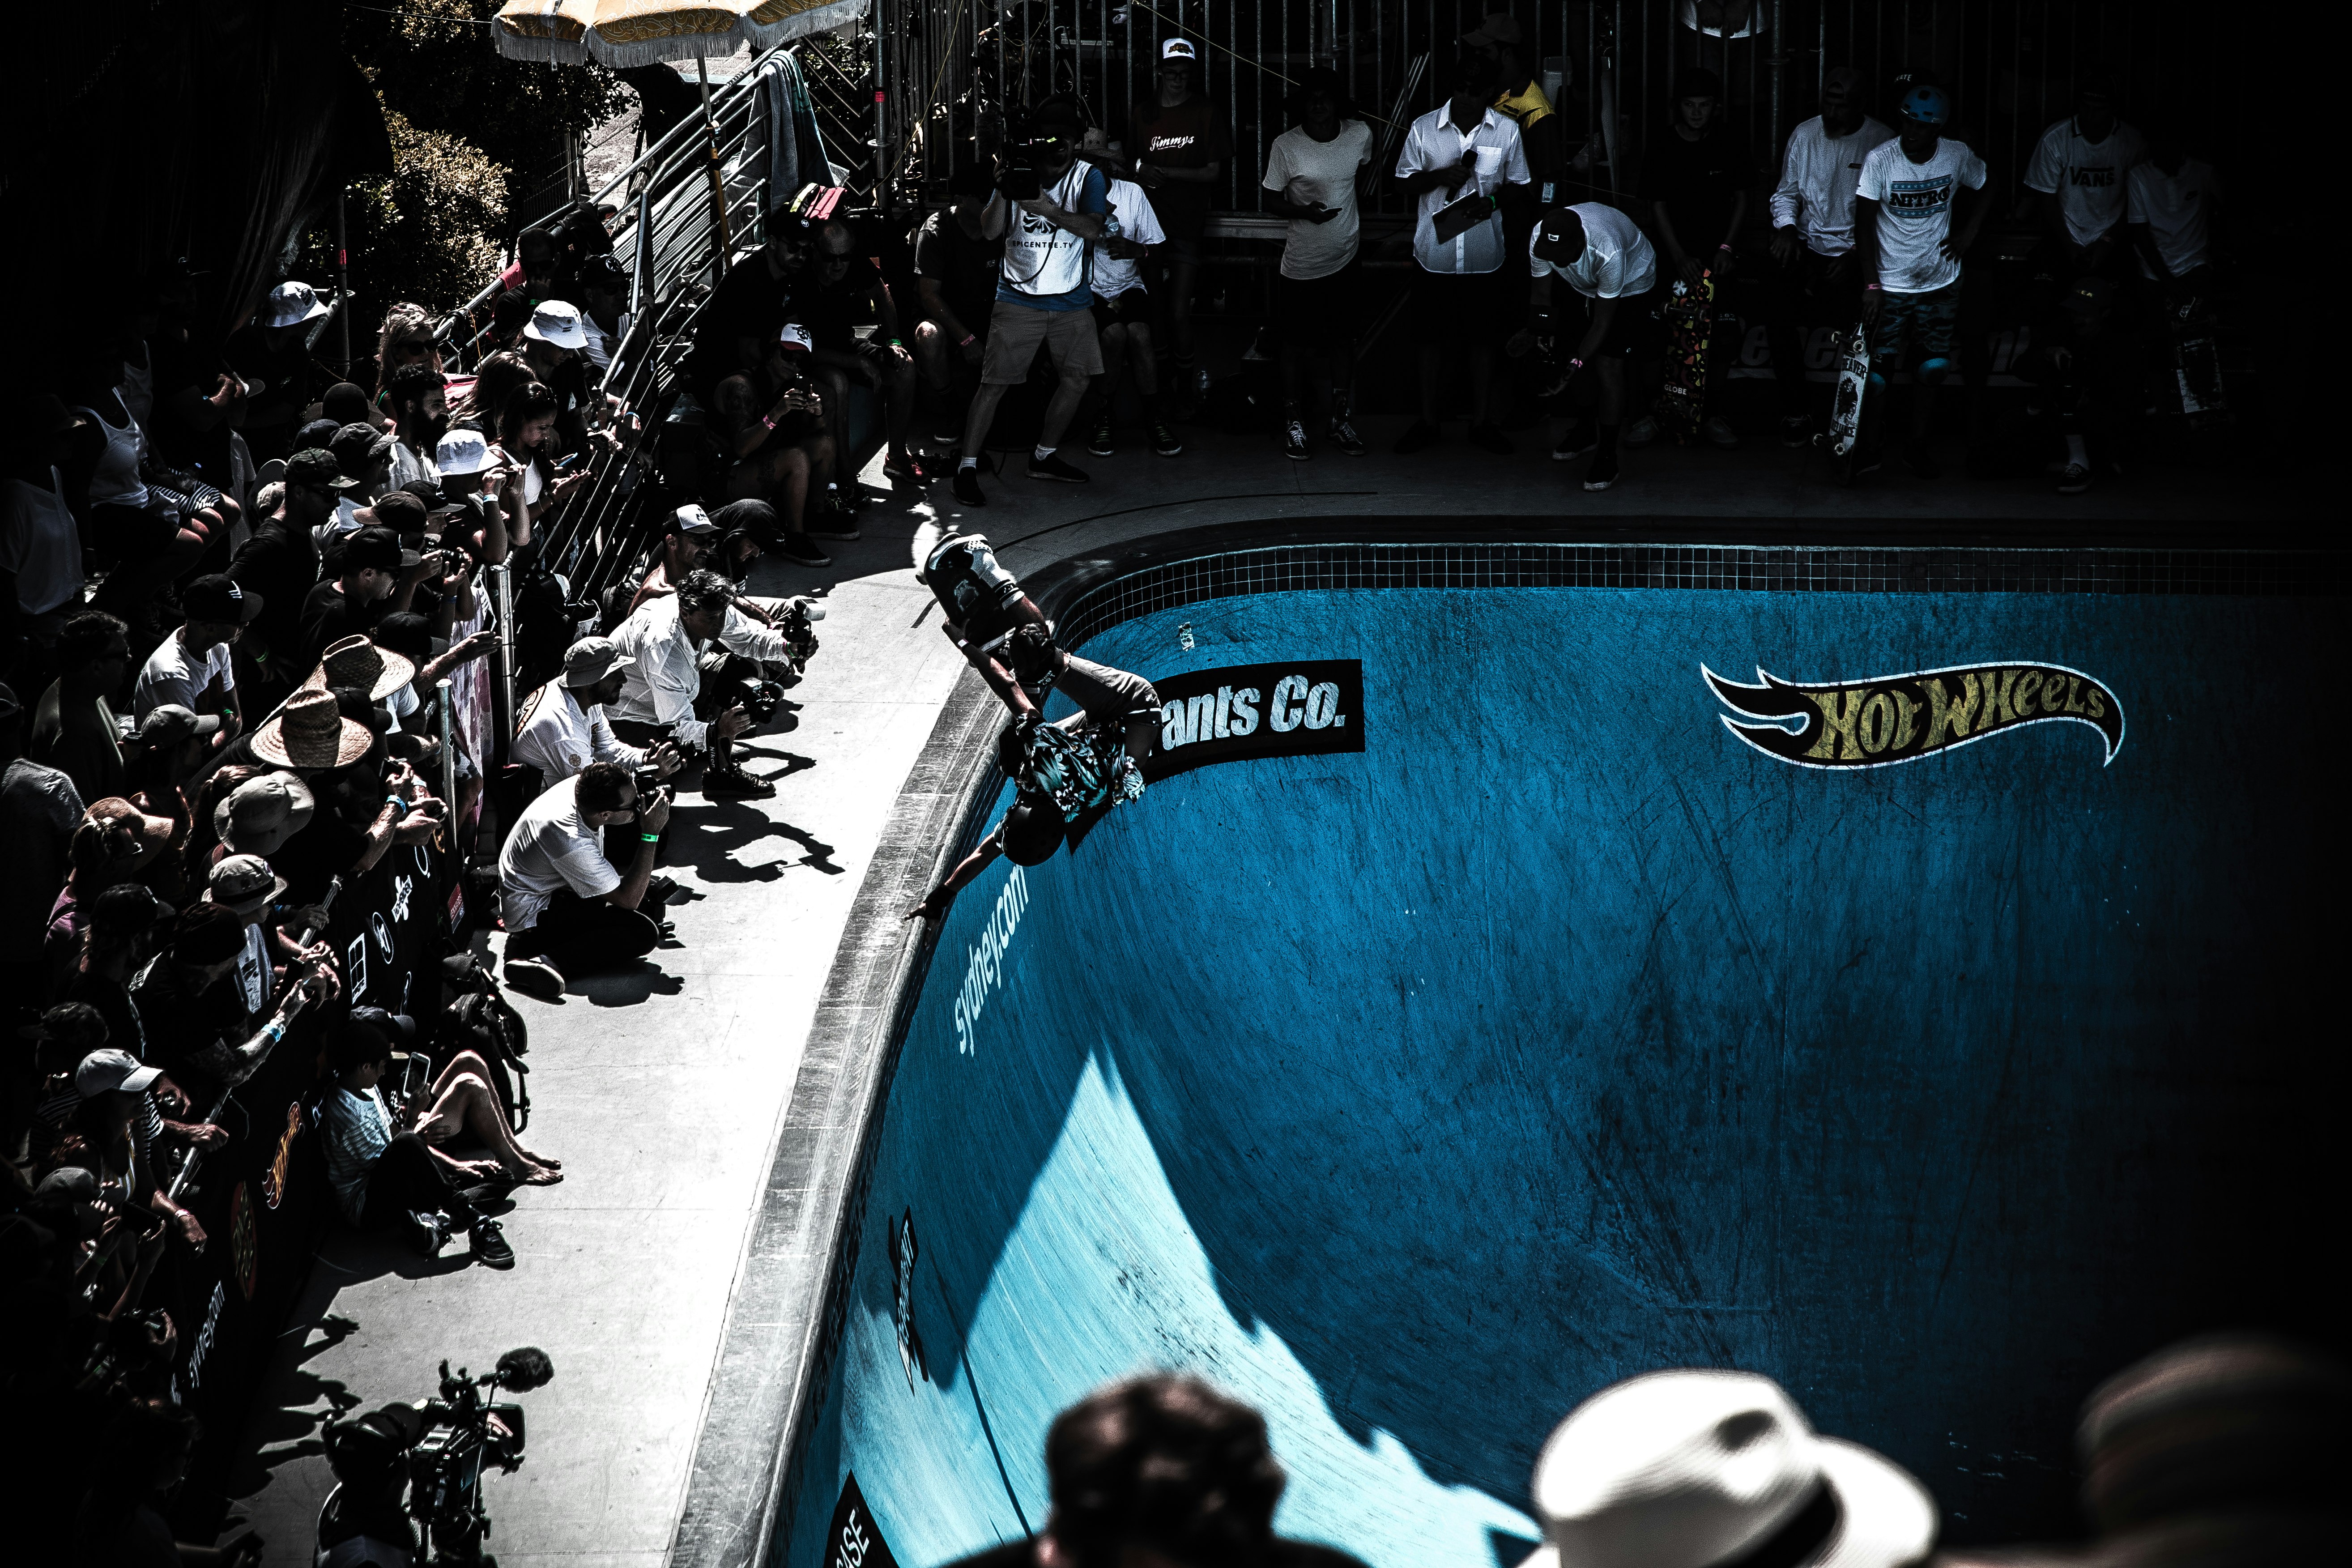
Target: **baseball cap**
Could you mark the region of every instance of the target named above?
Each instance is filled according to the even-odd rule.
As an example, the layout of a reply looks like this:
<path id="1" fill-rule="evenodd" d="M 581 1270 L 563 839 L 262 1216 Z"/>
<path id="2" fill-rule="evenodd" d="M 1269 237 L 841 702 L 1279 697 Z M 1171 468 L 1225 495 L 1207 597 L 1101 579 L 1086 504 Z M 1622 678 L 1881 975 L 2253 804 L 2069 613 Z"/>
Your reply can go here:
<path id="1" fill-rule="evenodd" d="M 73 1075 L 76 1090 L 85 1100 L 113 1091 L 140 1092 L 149 1088 L 163 1075 L 160 1068 L 142 1064 L 127 1050 L 110 1047 L 89 1053 L 77 1067 Z"/>
<path id="2" fill-rule="evenodd" d="M 373 412 L 366 391 L 356 384 L 344 381 L 329 387 L 321 398 L 320 405 L 323 416 L 337 420 L 338 425 L 369 421 Z"/>
<path id="3" fill-rule="evenodd" d="M 1949 98 L 1941 88 L 1931 84 L 1920 84 L 1911 88 L 1902 100 L 1900 110 L 1903 116 L 1924 125 L 1939 126 L 1947 122 L 1950 112 Z"/>
<path id="4" fill-rule="evenodd" d="M 166 703 L 152 708 L 140 723 L 135 738 L 140 743 L 150 746 L 173 746 L 194 738 L 212 735 L 222 728 L 222 720 L 218 714 L 198 714 L 182 705 Z"/>
<path id="5" fill-rule="evenodd" d="M 390 450 L 394 439 L 391 434 L 363 421 L 358 421 L 341 426 L 330 440 L 329 447 L 345 474 L 357 478 L 364 476 L 372 466 Z"/>
<path id="6" fill-rule="evenodd" d="M 451 430 L 437 442 L 436 452 L 436 466 L 445 477 L 452 475 L 463 476 L 481 472 L 488 465 L 488 443 L 480 433 L 472 429 L 459 428 Z"/>
<path id="7" fill-rule="evenodd" d="M 389 530 L 397 534 L 422 534 L 425 530 L 428 508 L 416 496 L 404 489 L 391 491 L 378 497 L 370 508 L 361 509 L 354 514 L 363 527 L 377 527 Z"/>
<path id="8" fill-rule="evenodd" d="M 523 331 L 524 337 L 551 343 L 566 349 L 583 349 L 587 343 L 577 308 L 561 300 L 548 300 L 538 304 Z"/>
<path id="9" fill-rule="evenodd" d="M 362 528 L 353 532 L 343 545 L 342 558 L 345 571 L 369 568 L 387 572 L 397 572 L 418 565 L 422 558 L 417 552 L 404 547 L 398 535 L 388 527 L 374 526 Z"/>
<path id="10" fill-rule="evenodd" d="M 373 1027 L 381 1032 L 395 1048 L 415 1041 L 417 1030 L 415 1018 L 407 1015 L 392 1013 L 379 1006 L 363 1005 L 352 1008 L 348 1016 L 351 1022 Z"/>
<path id="11" fill-rule="evenodd" d="M 277 875 L 267 861 L 255 854 L 228 855 L 213 866 L 203 900 L 247 917 L 283 896 L 289 886 L 285 879 Z"/>
<path id="12" fill-rule="evenodd" d="M 198 902 L 184 910 L 175 921 L 170 949 L 172 962 L 194 965 L 209 965 L 223 963 L 236 956 L 245 947 L 245 922 L 240 915 L 217 903 Z"/>
<path id="13" fill-rule="evenodd" d="M 357 488 L 360 480 L 346 477 L 334 453 L 325 448 L 312 447 L 296 451 L 287 461 L 284 480 L 287 485 L 323 485 L 341 490 Z"/>
<path id="14" fill-rule="evenodd" d="M 291 446 L 297 450 L 315 447 L 323 449 L 329 447 L 333 437 L 345 422 L 329 417 L 322 416 L 305 421 L 297 431 Z"/>
<path id="15" fill-rule="evenodd" d="M 180 590 L 181 604 L 187 620 L 243 626 L 250 623 L 261 613 L 264 602 L 260 595 L 247 592 L 231 577 L 219 574 L 210 574 L 189 580 Z"/>
<path id="16" fill-rule="evenodd" d="M 579 268 L 579 278 L 584 285 L 608 289 L 617 289 L 625 287 L 629 279 L 627 274 L 614 257 L 607 254 L 589 257 Z"/>
<path id="17" fill-rule="evenodd" d="M 296 280 L 289 280 L 271 289 L 266 308 L 265 323 L 270 328 L 283 328 L 313 320 L 330 313 L 331 307 L 320 300 L 310 285 Z"/>
<path id="18" fill-rule="evenodd" d="M 1515 18 L 1507 12 L 1490 12 L 1485 15 L 1479 26 L 1463 37 L 1462 42 L 1475 47 L 1518 46 L 1524 39 L 1523 30 Z"/>
<path id="19" fill-rule="evenodd" d="M 813 348 L 813 338 L 807 328 L 802 323 L 788 321 L 782 325 L 779 334 L 779 342 L 784 349 L 806 352 Z"/>
<path id="20" fill-rule="evenodd" d="M 1166 39 L 1161 45 L 1160 58 L 1163 60 L 1178 58 L 1197 62 L 1197 52 L 1190 40 L 1178 37 Z"/>
<path id="21" fill-rule="evenodd" d="M 582 688 L 595 685 L 628 661 L 610 637 L 596 636 L 583 638 L 572 645 L 564 656 L 563 678 L 566 687 Z"/>
<path id="22" fill-rule="evenodd" d="M 85 1167 L 64 1165 L 43 1176 L 35 1192 L 37 1197 L 59 1197 L 77 1202 L 96 1202 L 101 1194 L 96 1173 Z"/>
<path id="23" fill-rule="evenodd" d="M 684 534 L 717 532 L 716 526 L 701 505 L 689 503 L 677 509 L 666 528 L 667 532 Z"/>

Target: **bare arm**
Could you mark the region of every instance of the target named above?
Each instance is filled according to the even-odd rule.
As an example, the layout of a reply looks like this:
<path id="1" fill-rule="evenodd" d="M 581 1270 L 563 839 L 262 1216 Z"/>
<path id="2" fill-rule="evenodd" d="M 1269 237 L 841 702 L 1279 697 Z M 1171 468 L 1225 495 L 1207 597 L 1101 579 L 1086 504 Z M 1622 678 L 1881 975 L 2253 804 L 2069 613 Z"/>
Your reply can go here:
<path id="1" fill-rule="evenodd" d="M 971 646 L 963 641 L 961 627 L 950 625 L 942 628 L 995 693 L 1017 716 L 1036 717 L 1039 711 L 1013 675 L 987 650 Z"/>
<path id="2" fill-rule="evenodd" d="M 1105 215 L 1067 211 L 1043 198 L 1024 201 L 1018 204 L 1023 210 L 1045 218 L 1057 227 L 1087 239 L 1100 237 L 1105 226 Z"/>
<path id="3" fill-rule="evenodd" d="M 604 895 L 604 900 L 618 907 L 638 910 L 648 889 L 658 848 L 658 839 L 669 817 L 669 804 L 666 791 L 656 791 L 653 804 L 639 815 L 635 826 L 639 829 L 636 852 L 619 886 Z"/>

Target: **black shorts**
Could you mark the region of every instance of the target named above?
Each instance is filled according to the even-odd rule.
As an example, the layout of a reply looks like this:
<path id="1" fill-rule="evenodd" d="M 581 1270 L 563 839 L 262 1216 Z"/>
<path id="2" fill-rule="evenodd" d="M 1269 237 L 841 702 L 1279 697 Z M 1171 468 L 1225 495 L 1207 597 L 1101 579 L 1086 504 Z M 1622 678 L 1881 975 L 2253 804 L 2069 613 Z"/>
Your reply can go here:
<path id="1" fill-rule="evenodd" d="M 1424 337 L 1488 348 L 1499 342 L 1516 323 L 1517 302 L 1524 300 L 1524 278 L 1507 267 L 1489 273 L 1450 274 L 1417 269 L 1412 281 L 1412 304 L 1416 331 Z M 1514 283 L 1522 286 L 1514 297 Z"/>
<path id="2" fill-rule="evenodd" d="M 1128 289 L 1108 301 L 1097 295 L 1092 301 L 1090 309 L 1098 329 L 1118 325 L 1139 324 L 1149 327 L 1152 321 L 1152 307 L 1150 294 L 1141 287 Z"/>
<path id="3" fill-rule="evenodd" d="M 1666 291 L 1655 286 L 1644 294 L 1618 299 L 1604 337 L 1594 357 L 1628 358 L 1633 354 L 1653 353 L 1664 341 L 1664 321 L 1660 313 Z M 1590 326 L 1592 313 L 1601 301 L 1578 297 L 1584 309 L 1580 314 L 1571 311 L 1570 320 L 1575 324 L 1561 334 L 1561 357 L 1571 356 Z"/>
<path id="4" fill-rule="evenodd" d="M 1360 255 L 1336 272 L 1313 279 L 1297 279 L 1276 274 L 1276 304 L 1280 332 L 1286 344 L 1305 349 L 1341 349 L 1352 343 L 1361 329 L 1361 259 Z"/>

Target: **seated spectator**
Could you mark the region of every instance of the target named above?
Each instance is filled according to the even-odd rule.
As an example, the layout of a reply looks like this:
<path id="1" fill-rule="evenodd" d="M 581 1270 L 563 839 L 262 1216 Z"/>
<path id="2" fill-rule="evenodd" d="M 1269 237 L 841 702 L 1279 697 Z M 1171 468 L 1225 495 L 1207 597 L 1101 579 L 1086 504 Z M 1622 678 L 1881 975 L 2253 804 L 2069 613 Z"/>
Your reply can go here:
<path id="1" fill-rule="evenodd" d="M 1936 1540 L 1938 1509 L 1927 1490 L 1893 1462 L 1852 1442 L 1819 1437 L 1789 1395 L 1769 1378 L 1735 1371 L 1673 1370 L 1636 1376 L 1605 1389 L 1580 1405 L 1551 1435 L 1538 1459 L 1530 1490 L 1546 1541 L 1537 1556 L 1585 1568 L 1631 1568 L 1662 1562 L 1811 1563 L 1833 1560 L 1843 1568 L 1912 1568 L 1926 1562 Z"/>
<path id="2" fill-rule="evenodd" d="M 310 667 L 301 610 L 320 576 L 321 561 L 316 532 L 334 514 L 337 498 L 351 486 L 331 452 L 315 447 L 297 451 L 286 463 L 280 504 L 263 518 L 234 556 L 227 573 L 243 590 L 258 597 L 263 607 L 250 624 L 253 635 L 244 640 L 243 653 L 255 662 L 265 689 L 246 694 L 247 710 L 259 712 L 293 687 Z"/>
<path id="3" fill-rule="evenodd" d="M 291 279 L 273 289 L 259 315 L 250 324 L 231 336 L 226 351 L 237 374 L 259 388 L 246 408 L 240 428 L 257 458 L 282 455 L 289 449 L 285 440 L 312 400 L 312 373 L 309 342 L 315 326 L 333 310 L 309 284 Z"/>
<path id="4" fill-rule="evenodd" d="M 856 237 L 847 224 L 836 219 L 821 226 L 813 279 L 795 292 L 793 306 L 799 320 L 810 330 L 814 344 L 814 375 L 827 397 L 824 415 L 836 453 L 851 452 L 847 417 L 851 383 L 865 385 L 885 403 L 887 444 L 884 473 L 894 481 L 917 484 L 928 476 L 905 442 L 914 416 L 918 378 L 891 289 L 872 260 L 857 253 Z M 876 325 L 872 337 L 860 341 L 854 327 L 869 321 Z"/>
<path id="5" fill-rule="evenodd" d="M 184 624 L 160 643 L 142 666 L 133 690 L 133 717 L 142 721 L 158 705 L 172 704 L 197 713 L 221 716 L 226 734 L 233 739 L 240 731 L 232 648 L 264 608 L 260 595 L 247 593 L 226 574 L 208 574 L 187 581 L 179 591 Z"/>
<path id="6" fill-rule="evenodd" d="M 360 529 L 342 542 L 340 576 L 319 582 L 307 595 L 302 613 L 302 636 L 307 658 L 313 666 L 328 646 L 363 635 L 383 613 L 409 608 L 418 584 L 430 568 L 420 552 L 405 547 L 391 528 L 373 527 Z"/>
<path id="7" fill-rule="evenodd" d="M 915 264 L 919 312 L 912 341 L 917 363 L 942 414 L 953 413 L 950 399 L 959 376 L 976 386 L 1003 259 L 1003 239 L 985 234 L 984 214 L 994 193 L 993 176 L 986 163 L 968 162 L 956 170 L 948 183 L 950 205 L 926 216 L 915 239 Z M 952 442 L 955 429 L 944 437 Z"/>
<path id="8" fill-rule="evenodd" d="M 389 454 L 389 480 L 395 489 L 422 479 L 438 488 L 441 478 L 434 458 L 438 443 L 450 426 L 446 375 L 427 364 L 411 363 L 394 372 L 384 392 L 384 405 L 392 423 L 394 440 Z"/>
<path id="9" fill-rule="evenodd" d="M 663 740 L 644 750 L 621 742 L 614 736 L 604 709 L 618 698 L 625 678 L 627 659 L 609 637 L 593 637 L 577 641 L 566 653 L 562 674 L 536 691 L 526 700 L 509 754 L 514 762 L 537 770 L 539 793 L 577 775 L 592 763 L 609 762 L 631 772 L 651 765 L 666 779 L 684 764 L 676 743 Z"/>
<path id="10" fill-rule="evenodd" d="M 657 791 L 642 805 L 629 772 L 613 763 L 598 762 L 546 790 L 521 814 L 507 837 L 499 860 L 501 923 L 509 933 L 504 970 L 509 985 L 550 1001 L 561 995 L 569 978 L 635 962 L 652 951 L 666 934 L 662 923 L 644 910 L 658 845 L 671 809 L 666 793 Z M 604 854 L 601 833 L 607 826 L 633 820 L 638 825 L 639 849 L 625 873 L 617 870 Z"/>
<path id="11" fill-rule="evenodd" d="M 114 888 L 131 884 L 152 895 L 147 880 L 167 852 L 174 826 L 169 819 L 144 814 L 121 797 L 109 797 L 87 808 L 68 846 L 68 872 L 63 889 L 55 899 L 44 937 L 43 963 L 49 975 L 51 994 L 62 994 L 80 949 L 84 924 L 95 901 Z"/>
<path id="12" fill-rule="evenodd" d="M 799 565 L 822 566 L 831 562 L 811 538 L 856 539 L 858 531 L 831 480 L 837 451 L 824 417 L 826 400 L 811 377 L 810 335 L 799 323 L 789 321 L 781 326 L 760 370 L 727 377 L 714 389 L 709 426 L 732 459 L 723 485 L 731 498 L 764 500 L 784 520 L 779 552 Z"/>
<path id="13" fill-rule="evenodd" d="M 60 633 L 55 652 L 58 677 L 43 694 L 35 710 L 26 752 L 32 760 L 67 773 L 84 800 L 93 801 L 122 794 L 123 764 L 117 721 L 109 699 L 122 687 L 130 656 L 125 623 L 105 612 L 87 611 L 68 618 Z"/>
<path id="14" fill-rule="evenodd" d="M 769 798 L 775 785 L 750 775 L 733 755 L 732 742 L 751 728 L 751 721 L 740 698 L 759 677 L 758 659 L 782 651 L 781 638 L 743 623 L 746 652 L 738 652 L 719 640 L 732 626 L 734 586 L 712 572 L 696 571 L 679 584 L 676 594 L 653 599 L 625 620 L 612 639 L 628 662 L 621 695 L 610 707 L 616 735 L 646 747 L 667 738 L 688 751 L 709 751 L 702 788 L 713 799 Z"/>
<path id="15" fill-rule="evenodd" d="M 77 508 L 88 542 L 110 563 L 112 570 L 93 600 L 97 608 L 128 614 L 143 608 L 159 589 L 196 567 L 212 536 L 207 521 L 184 517 L 147 481 L 153 466 L 149 440 L 120 401 L 119 385 L 123 367 L 118 347 L 92 348 L 67 369 L 66 402 L 85 419 L 68 435 L 68 456 L 62 467 L 65 497 L 82 503 Z"/>
<path id="16" fill-rule="evenodd" d="M 176 918 L 169 946 L 130 985 L 149 1058 L 168 1068 L 183 1083 L 208 1082 L 215 1090 L 234 1087 L 248 1079 L 306 1007 L 334 999 L 341 992 L 331 966 L 322 956 L 294 964 L 284 999 L 268 1015 L 248 1005 L 248 991 L 236 973 L 247 945 L 246 918 L 217 903 L 194 903 Z"/>
<path id="17" fill-rule="evenodd" d="M 13 649 L 19 636 L 44 646 L 53 642 L 66 615 L 79 606 L 84 580 L 80 531 L 67 499 L 61 468 L 70 457 L 68 438 L 83 421 L 51 395 L 16 397 L 0 419 L 0 650 Z"/>
<path id="18" fill-rule="evenodd" d="M 695 343 L 687 366 L 688 384 L 707 408 L 712 406 L 715 388 L 729 377 L 760 371 L 788 315 L 790 300 L 796 289 L 807 280 L 815 245 L 815 226 L 792 208 L 787 198 L 772 206 L 764 224 L 765 239 L 758 255 L 735 264 L 698 311 Z"/>
<path id="19" fill-rule="evenodd" d="M 0 863 L 9 867 L 9 876 L 0 879 L 0 994 L 36 1007 L 48 991 L 41 955 L 44 935 L 69 868 L 68 848 L 84 810 L 79 792 L 68 774 L 21 756 L 22 710 L 12 690 L 0 685 Z"/>
<path id="20" fill-rule="evenodd" d="M 961 1568 L 1094 1568 L 1097 1564 L 1253 1565 L 1256 1568 L 1361 1568 L 1355 1559 L 1335 1550 L 1275 1536 L 1272 1520 L 1287 1479 L 1271 1451 L 1265 1421 L 1255 1411 L 1195 1378 L 1159 1374 L 1108 1385 L 1061 1413 L 1049 1428 L 1044 1448 L 1053 1510 L 1037 1538 L 1008 1542 L 961 1561 Z"/>
<path id="21" fill-rule="evenodd" d="M 496 1161 L 458 1161 L 432 1147 L 417 1131 L 404 1127 L 397 1131 L 378 1086 L 390 1070 L 391 1039 L 383 1026 L 356 1013 L 339 1028 L 328 1047 L 328 1063 L 336 1081 L 322 1096 L 320 1107 L 329 1179 L 345 1219 L 361 1230 L 380 1231 L 404 1226 L 425 1256 L 436 1256 L 451 1228 L 467 1230 L 473 1256 L 488 1268 L 510 1268 L 516 1257 L 497 1222 L 480 1214 L 478 1205 L 492 1196 L 478 1184 L 500 1170 Z"/>

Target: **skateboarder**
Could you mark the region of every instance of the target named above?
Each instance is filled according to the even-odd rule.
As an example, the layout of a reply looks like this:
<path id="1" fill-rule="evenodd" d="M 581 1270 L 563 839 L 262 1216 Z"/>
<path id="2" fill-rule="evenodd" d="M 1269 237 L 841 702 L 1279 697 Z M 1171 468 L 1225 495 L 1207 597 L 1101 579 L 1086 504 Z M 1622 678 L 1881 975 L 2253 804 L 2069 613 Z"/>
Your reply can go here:
<path id="1" fill-rule="evenodd" d="M 1811 437 L 1804 330 L 1810 326 L 1851 330 L 1859 313 L 1860 279 L 1853 257 L 1855 188 L 1864 158 L 1895 135 L 1895 131 L 1863 112 L 1864 83 L 1858 69 L 1840 65 L 1824 76 L 1821 114 L 1800 124 L 1789 137 L 1780 182 L 1770 196 L 1773 261 L 1768 324 L 1773 369 L 1782 395 L 1782 444 L 1801 447 Z"/>
<path id="2" fill-rule="evenodd" d="M 1535 339 L 1576 328 L 1574 315 L 1554 312 L 1552 278 L 1559 277 L 1587 303 L 1582 328 L 1564 367 L 1571 376 L 1590 366 L 1600 384 L 1597 428 L 1575 416 L 1553 452 L 1555 460 L 1569 461 L 1591 452 L 1593 458 L 1581 482 L 1588 492 L 1607 489 L 1619 475 L 1618 444 L 1624 408 L 1628 354 L 1654 335 L 1657 268 L 1654 249 L 1629 216 L 1605 204 L 1584 202 L 1548 212 L 1529 237 L 1533 325 L 1514 337 L 1508 352 L 1523 354 Z"/>
<path id="3" fill-rule="evenodd" d="M 1942 135 L 1951 113 L 1950 98 L 1940 86 L 1912 87 L 1902 101 L 1898 138 L 1868 153 L 1858 181 L 1855 253 L 1864 279 L 1863 317 L 1872 334 L 1874 368 L 1864 421 L 1859 472 L 1875 467 L 1888 379 L 1907 362 L 1915 377 L 1906 461 L 1923 479 L 1940 474 L 1927 438 L 1935 390 L 1949 374 L 1963 258 L 1993 205 L 1982 195 L 1989 178 L 1985 163 L 1965 144 Z"/>
<path id="4" fill-rule="evenodd" d="M 1681 332 L 1701 357 L 1685 369 L 1668 356 L 1669 395 L 1660 403 L 1658 417 L 1685 437 L 1701 429 L 1713 446 L 1736 447 L 1738 438 L 1727 420 L 1704 409 L 1711 363 L 1722 360 L 1712 340 L 1714 304 L 1736 264 L 1735 244 L 1747 216 L 1748 167 L 1745 149 L 1722 118 L 1723 90 L 1719 78 L 1709 69 L 1685 69 L 1675 82 L 1675 106 L 1669 134 L 1651 139 L 1641 195 L 1649 205 L 1669 288 L 1675 281 L 1697 295 L 1696 316 L 1684 322 Z M 1690 395 L 1680 398 L 1672 389 L 1686 379 Z M 1632 444 L 1643 445 L 1646 433 L 1637 435 Z"/>

